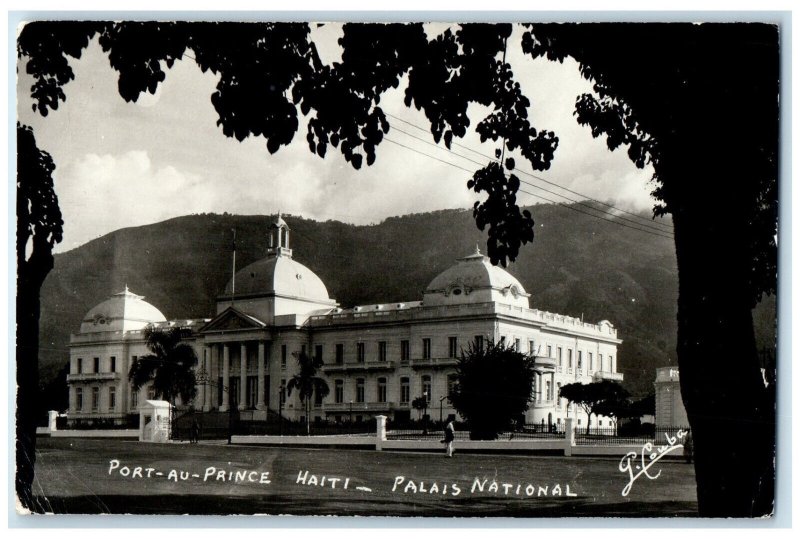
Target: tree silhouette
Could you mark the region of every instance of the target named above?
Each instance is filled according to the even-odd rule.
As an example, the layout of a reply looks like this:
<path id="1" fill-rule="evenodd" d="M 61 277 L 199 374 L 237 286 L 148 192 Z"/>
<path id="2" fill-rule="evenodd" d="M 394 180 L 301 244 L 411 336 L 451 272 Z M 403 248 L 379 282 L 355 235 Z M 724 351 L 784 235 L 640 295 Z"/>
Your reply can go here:
<path id="1" fill-rule="evenodd" d="M 590 127 L 595 136 L 605 135 L 610 149 L 625 145 L 635 165 L 653 165 L 658 214 L 672 214 L 679 270 L 678 351 L 682 390 L 695 442 L 699 511 L 702 516 L 748 516 L 768 514 L 772 509 L 774 472 L 774 397 L 764 388 L 756 353 L 751 310 L 762 294 L 776 291 L 777 244 L 778 30 L 761 24 L 535 24 L 523 38 L 524 52 L 557 61 L 573 56 L 599 96 L 582 95 L 575 104 L 578 121 Z M 131 102 L 144 90 L 153 93 L 174 61 L 191 50 L 200 68 L 221 76 L 212 99 L 224 134 L 242 140 L 250 135 L 263 136 L 270 153 L 291 142 L 300 125 L 297 109 L 306 119 L 308 149 L 322 157 L 333 146 L 356 168 L 375 161 L 377 147 L 391 127 L 379 104 L 382 93 L 405 82 L 405 103 L 426 113 L 434 139 L 450 147 L 453 137 L 463 137 L 471 123 L 466 111 L 472 102 L 488 107 L 491 112 L 475 126 L 483 141 L 494 141 L 501 164 L 491 163 L 477 170 L 467 187 L 488 196 L 473 208 L 477 226 L 488 233 L 488 254 L 494 264 L 514 260 L 521 246 L 533 239 L 533 218 L 516 204 L 519 181 L 513 173 L 514 161 L 504 157 L 505 149 L 518 151 L 535 170 L 547 170 L 559 140 L 551 131 L 538 130 L 528 121 L 528 101 L 504 57 L 512 25 L 465 24 L 449 29 L 429 41 L 422 24 L 344 24 L 342 61 L 323 66 L 306 24 L 36 22 L 22 27 L 17 52 L 36 82 L 30 90 L 42 115 L 66 98 L 62 88 L 74 77 L 67 57 L 77 58 L 95 33 L 119 76 L 120 95 Z M 718 447 L 718 441 L 737 435 L 736 447 Z"/>
<path id="2" fill-rule="evenodd" d="M 149 326 L 144 331 L 146 344 L 151 353 L 137 358 L 131 365 L 128 376 L 134 390 L 137 391 L 151 381 L 155 396 L 174 404 L 179 396 L 183 403 L 189 403 L 196 395 L 196 382 L 194 369 L 198 361 L 194 348 L 189 344 L 182 342 L 184 331 L 177 327 L 162 329 Z"/>
<path id="3" fill-rule="evenodd" d="M 53 266 L 52 248 L 62 240 L 62 220 L 57 197 L 53 189 L 52 173 L 56 167 L 49 154 L 38 149 L 33 132 L 29 127 L 17 123 L 17 219 L 16 242 L 17 282 L 16 312 L 17 316 L 17 332 L 16 355 L 17 359 L 16 442 L 16 467 L 15 489 L 20 503 L 27 508 L 35 510 L 31 487 L 34 473 L 37 405 L 39 398 L 39 363 L 38 356 L 40 301 L 40 292 L 43 281 Z"/>
<path id="4" fill-rule="evenodd" d="M 463 351 L 457 365 L 457 384 L 449 398 L 454 407 L 469 424 L 471 439 L 484 440 L 496 439 L 498 434 L 510 428 L 514 423 L 528 408 L 529 402 L 533 399 L 534 377 L 534 358 L 517 351 L 513 346 L 491 342 L 484 346 L 471 342 L 467 350 Z"/>
<path id="5" fill-rule="evenodd" d="M 307 435 L 310 435 L 310 414 L 311 400 L 315 395 L 320 399 L 324 399 L 329 393 L 329 387 L 324 379 L 316 375 L 323 364 L 322 358 L 312 357 L 304 352 L 300 352 L 297 356 L 299 371 L 289 379 L 286 388 L 290 397 L 293 389 L 297 389 L 299 397 L 304 406 L 305 412 L 307 431 Z"/>
<path id="6" fill-rule="evenodd" d="M 661 203 L 654 212 L 672 214 L 679 274 L 678 323 L 678 354 L 682 394 L 693 433 L 699 508 L 701 516 L 756 516 L 772 513 L 774 490 L 774 399 L 764 385 L 756 349 L 751 311 L 762 295 L 776 292 L 777 260 L 779 34 L 777 27 L 763 24 L 682 24 L 570 25 L 532 25 L 522 47 L 534 57 L 543 56 L 559 61 L 572 56 L 599 96 L 583 95 L 575 103 L 578 121 L 591 127 L 594 136 L 605 135 L 610 150 L 627 144 L 629 156 L 637 166 L 653 165 L 656 197 Z M 720 440 L 736 435 L 736 447 L 720 447 Z"/>
<path id="7" fill-rule="evenodd" d="M 564 385 L 559 392 L 559 396 L 565 398 L 570 402 L 577 404 L 582 408 L 589 418 L 587 422 L 586 433 L 590 433 L 591 415 L 608 415 L 604 413 L 609 410 L 609 406 L 618 404 L 628 399 L 629 393 L 618 383 L 607 380 L 585 384 L 578 382 Z"/>

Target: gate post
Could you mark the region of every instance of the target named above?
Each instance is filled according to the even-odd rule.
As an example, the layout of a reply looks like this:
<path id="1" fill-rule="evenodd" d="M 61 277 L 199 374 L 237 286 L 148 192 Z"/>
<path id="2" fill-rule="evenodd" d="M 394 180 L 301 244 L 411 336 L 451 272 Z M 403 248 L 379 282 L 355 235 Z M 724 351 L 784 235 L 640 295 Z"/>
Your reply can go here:
<path id="1" fill-rule="evenodd" d="M 382 415 L 378 415 L 376 418 L 377 429 L 376 430 L 376 441 L 375 445 L 377 451 L 381 451 L 383 443 L 386 439 L 386 424 L 387 416 Z"/>
<path id="2" fill-rule="evenodd" d="M 565 456 L 572 456 L 572 450 L 575 445 L 575 432 L 573 423 L 575 419 L 571 418 L 566 418 L 565 421 L 564 453 Z"/>

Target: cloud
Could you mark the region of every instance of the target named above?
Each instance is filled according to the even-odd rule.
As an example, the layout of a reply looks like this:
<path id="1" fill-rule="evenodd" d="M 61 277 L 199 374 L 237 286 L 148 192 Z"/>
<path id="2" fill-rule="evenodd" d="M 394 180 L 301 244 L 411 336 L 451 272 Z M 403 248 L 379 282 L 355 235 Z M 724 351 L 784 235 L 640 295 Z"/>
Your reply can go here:
<path id="1" fill-rule="evenodd" d="M 183 172 L 173 166 L 153 167 L 147 152 L 133 149 L 120 155 L 107 155 L 87 154 L 61 169 L 57 169 L 54 179 L 55 187 L 65 220 L 64 241 L 60 250 L 70 249 L 92 239 L 122 227 L 143 225 L 180 215 L 196 212 L 196 200 L 188 195 L 201 183 L 201 178 L 194 174 Z"/>

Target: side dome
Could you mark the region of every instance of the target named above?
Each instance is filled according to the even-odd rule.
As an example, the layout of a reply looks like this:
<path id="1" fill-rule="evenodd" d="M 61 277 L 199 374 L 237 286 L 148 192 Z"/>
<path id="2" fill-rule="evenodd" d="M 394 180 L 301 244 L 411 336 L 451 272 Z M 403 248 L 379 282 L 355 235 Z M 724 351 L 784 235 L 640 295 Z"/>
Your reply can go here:
<path id="1" fill-rule="evenodd" d="M 480 253 L 478 247 L 473 254 L 457 260 L 457 264 L 443 271 L 432 280 L 424 292 L 424 306 L 456 304 L 497 302 L 525 308 L 529 308 L 529 295 L 525 290 L 521 283 L 507 271 L 491 264 L 488 258 Z"/>
<path id="2" fill-rule="evenodd" d="M 85 333 L 108 331 L 132 331 L 144 329 L 148 324 L 167 321 L 161 311 L 148 302 L 143 301 L 144 297 L 131 293 L 126 286 L 125 290 L 112 296 L 89 310 L 82 320 L 80 332 Z"/>
<path id="3" fill-rule="evenodd" d="M 234 280 L 229 281 L 226 286 L 224 296 L 245 297 L 253 297 L 275 295 L 307 299 L 330 301 L 327 289 L 321 279 L 309 268 L 287 256 L 272 256 L 255 262 L 236 272 L 235 277 L 235 292 L 233 288 Z"/>

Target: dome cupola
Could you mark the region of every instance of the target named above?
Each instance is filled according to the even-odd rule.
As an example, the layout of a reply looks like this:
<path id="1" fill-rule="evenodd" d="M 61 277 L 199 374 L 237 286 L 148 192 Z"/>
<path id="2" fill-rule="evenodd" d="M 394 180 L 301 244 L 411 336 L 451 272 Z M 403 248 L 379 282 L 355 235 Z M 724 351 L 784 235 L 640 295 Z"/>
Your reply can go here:
<path id="1" fill-rule="evenodd" d="M 165 316 L 154 306 L 143 300 L 144 296 L 140 296 L 133 293 L 126 287 L 123 291 L 112 296 L 89 310 L 82 320 L 80 332 L 87 333 L 109 331 L 132 331 L 144 329 L 148 324 L 167 321 Z"/>
<path id="2" fill-rule="evenodd" d="M 529 308 L 529 295 L 519 281 L 504 269 L 491 264 L 488 257 L 484 256 L 476 245 L 475 252 L 458 260 L 458 263 L 445 270 L 434 278 L 426 288 L 424 294 L 424 306 L 456 304 L 496 302 Z"/>

